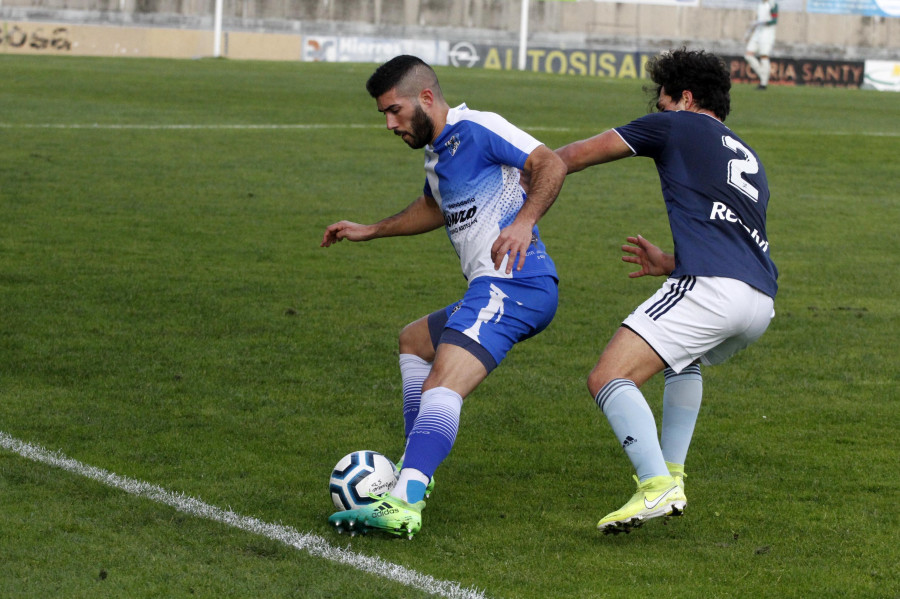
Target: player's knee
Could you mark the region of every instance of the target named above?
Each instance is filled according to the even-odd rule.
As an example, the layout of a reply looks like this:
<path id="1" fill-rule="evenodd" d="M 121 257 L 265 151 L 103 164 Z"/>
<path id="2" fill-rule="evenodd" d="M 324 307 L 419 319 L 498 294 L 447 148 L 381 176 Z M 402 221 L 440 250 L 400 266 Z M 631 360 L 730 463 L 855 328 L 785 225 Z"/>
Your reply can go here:
<path id="1" fill-rule="evenodd" d="M 612 378 L 596 367 L 587 377 L 587 386 L 592 398 L 596 396 L 600 391 Z"/>
<path id="2" fill-rule="evenodd" d="M 414 347 L 415 349 L 415 335 L 413 327 L 415 323 L 412 323 L 405 326 L 400 332 L 398 338 L 399 352 L 402 354 L 415 354 Z"/>
<path id="3" fill-rule="evenodd" d="M 399 352 L 402 354 L 411 354 L 416 355 L 427 361 L 432 361 L 434 358 L 434 348 L 430 336 L 427 325 L 423 326 L 421 321 L 416 321 L 405 326 L 400 332 L 398 339 Z"/>

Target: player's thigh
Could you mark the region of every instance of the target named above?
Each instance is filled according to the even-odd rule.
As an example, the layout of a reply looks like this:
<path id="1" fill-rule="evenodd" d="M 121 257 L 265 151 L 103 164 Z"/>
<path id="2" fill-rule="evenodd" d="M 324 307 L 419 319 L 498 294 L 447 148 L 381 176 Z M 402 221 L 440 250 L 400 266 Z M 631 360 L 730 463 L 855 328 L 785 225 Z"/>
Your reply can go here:
<path id="1" fill-rule="evenodd" d="M 425 316 L 405 326 L 400 332 L 398 341 L 400 354 L 411 354 L 416 355 L 429 362 L 433 360 L 434 356 L 434 349 L 428 333 L 428 316 Z"/>
<path id="2" fill-rule="evenodd" d="M 650 378 L 665 367 L 663 361 L 650 345 L 636 333 L 627 327 L 620 327 L 616 332 L 604 350 L 594 368 L 588 377 L 588 388 L 592 396 L 596 395 L 607 383 L 615 379 L 625 379 L 633 381 L 639 387 Z"/>
<path id="3" fill-rule="evenodd" d="M 438 342 L 433 367 L 423 386 L 424 391 L 438 386 L 450 388 L 465 398 L 500 363 L 515 344 L 536 334 L 547 326 L 555 314 L 558 301 L 557 282 L 551 277 L 538 277 L 522 280 L 482 277 L 471 282 L 462 300 L 447 310 L 448 316 Z"/>
<path id="4" fill-rule="evenodd" d="M 677 372 L 700 359 L 713 349 L 722 346 L 730 339 L 745 336 L 759 302 L 765 302 L 765 295 L 741 281 L 720 277 L 700 277 L 686 276 L 678 278 L 669 278 L 656 294 L 639 306 L 623 323 L 646 341 L 660 357 L 665 364 Z"/>
<path id="5" fill-rule="evenodd" d="M 750 288 L 742 293 L 739 301 L 743 307 L 742 314 L 743 318 L 740 327 L 730 336 L 704 354 L 701 359 L 701 363 L 708 365 L 721 364 L 759 339 L 767 329 L 774 316 L 774 300 L 757 290 Z"/>
<path id="6" fill-rule="evenodd" d="M 431 363 L 435 358 L 435 352 L 441 335 L 450 315 L 458 306 L 461 302 L 455 302 L 447 306 L 420 318 L 405 326 L 401 331 L 399 337 L 399 353 L 404 354 L 414 354 Z"/>
<path id="7" fill-rule="evenodd" d="M 760 42 L 760 31 L 758 27 L 751 35 L 747 43 L 745 50 L 745 54 L 757 54 L 759 50 Z"/>
<path id="8" fill-rule="evenodd" d="M 775 31 L 774 27 L 765 27 L 759 33 L 757 53 L 761 56 L 768 56 L 771 54 L 775 40 Z"/>
<path id="9" fill-rule="evenodd" d="M 465 348 L 448 343 L 440 343 L 438 347 L 431 372 L 423 384 L 423 391 L 438 387 L 445 387 L 454 391 L 464 398 L 468 396 L 484 379 L 488 375 L 488 371 L 480 359 Z"/>
<path id="10" fill-rule="evenodd" d="M 473 281 L 459 306 L 450 316 L 440 343 L 450 343 L 467 348 L 481 358 L 489 373 L 500 363 L 515 344 L 535 335 L 547 327 L 555 315 L 558 303 L 558 287 L 554 277 L 544 276 L 524 279 L 497 279 L 484 276 Z"/>

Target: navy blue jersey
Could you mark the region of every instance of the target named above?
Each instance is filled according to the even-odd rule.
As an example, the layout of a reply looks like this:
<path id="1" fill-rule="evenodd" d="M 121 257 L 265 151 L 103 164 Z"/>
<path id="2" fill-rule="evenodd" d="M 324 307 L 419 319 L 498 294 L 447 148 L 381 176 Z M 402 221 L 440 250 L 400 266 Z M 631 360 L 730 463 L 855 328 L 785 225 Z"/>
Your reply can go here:
<path id="1" fill-rule="evenodd" d="M 674 243 L 675 269 L 671 276 L 718 276 L 741 280 L 774 298 L 777 290 L 777 270 L 771 258 L 766 230 L 766 212 L 769 199 L 769 188 L 764 168 L 755 152 L 722 123 L 709 115 L 685 111 L 666 111 L 647 115 L 615 129 L 636 155 L 653 158 L 658 170 Z"/>

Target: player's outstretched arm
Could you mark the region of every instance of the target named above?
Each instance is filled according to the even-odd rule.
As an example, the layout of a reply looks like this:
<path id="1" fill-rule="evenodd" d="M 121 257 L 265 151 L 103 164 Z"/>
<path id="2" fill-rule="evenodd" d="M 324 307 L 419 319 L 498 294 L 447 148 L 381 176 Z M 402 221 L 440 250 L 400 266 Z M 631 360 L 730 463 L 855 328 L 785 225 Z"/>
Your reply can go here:
<path id="1" fill-rule="evenodd" d="M 497 270 L 501 267 L 504 257 L 509 256 L 506 268 L 506 274 L 510 274 L 515 264 L 516 270 L 521 270 L 524 265 L 527 252 L 532 242 L 533 227 L 554 202 L 560 191 L 566 175 L 566 167 L 555 153 L 542 144 L 533 150 L 526 161 L 524 170 L 528 179 L 529 190 L 525 202 L 510 225 L 502 229 L 491 250 L 491 257 Z"/>
<path id="2" fill-rule="evenodd" d="M 657 276 L 668 275 L 674 271 L 675 265 L 674 255 L 664 252 L 659 248 L 639 235 L 635 237 L 627 237 L 627 241 L 634 246 L 626 245 L 621 246 L 622 251 L 632 255 L 622 256 L 622 261 L 639 265 L 641 270 L 629 273 L 629 278 L 635 278 L 643 276 Z"/>
<path id="3" fill-rule="evenodd" d="M 632 156 L 633 152 L 617 132 L 611 129 L 593 137 L 573 142 L 556 150 L 556 154 L 562 159 L 566 166 L 568 173 L 578 172 L 588 167 Z"/>
<path id="4" fill-rule="evenodd" d="M 367 241 L 373 239 L 385 237 L 412 235 L 428 232 L 444 225 L 444 217 L 434 198 L 422 195 L 401 212 L 370 225 L 366 225 L 345 221 L 340 221 L 328 226 L 325 231 L 319 247 L 327 247 L 345 239 L 352 241 Z"/>
<path id="5" fill-rule="evenodd" d="M 347 239 L 351 241 L 364 241 L 372 238 L 373 225 L 364 225 L 348 221 L 342 221 L 329 225 L 326 229 L 319 247 L 328 247 L 337 242 Z"/>

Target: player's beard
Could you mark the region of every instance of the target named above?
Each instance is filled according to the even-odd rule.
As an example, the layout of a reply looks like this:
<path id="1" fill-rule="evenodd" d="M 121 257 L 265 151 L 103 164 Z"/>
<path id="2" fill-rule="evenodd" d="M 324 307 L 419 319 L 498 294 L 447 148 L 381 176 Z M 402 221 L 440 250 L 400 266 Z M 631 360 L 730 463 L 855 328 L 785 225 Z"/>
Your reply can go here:
<path id="1" fill-rule="evenodd" d="M 396 134 L 403 136 L 404 134 L 408 135 L 410 139 L 403 138 L 406 143 L 413 149 L 420 149 L 432 141 L 434 134 L 434 122 L 426 112 L 417 103 L 410 125 L 411 131 L 403 132 L 399 132 Z"/>

